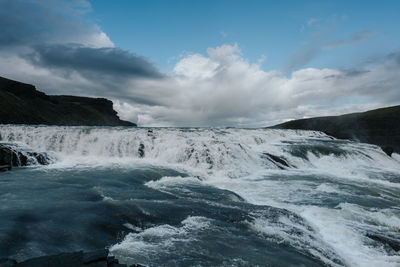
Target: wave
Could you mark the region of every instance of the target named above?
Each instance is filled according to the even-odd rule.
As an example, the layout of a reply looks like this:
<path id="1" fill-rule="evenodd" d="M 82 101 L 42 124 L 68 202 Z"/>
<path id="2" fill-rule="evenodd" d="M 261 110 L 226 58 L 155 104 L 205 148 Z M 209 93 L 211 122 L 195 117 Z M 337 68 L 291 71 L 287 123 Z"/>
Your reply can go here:
<path id="1" fill-rule="evenodd" d="M 350 266 L 398 266 L 400 262 L 398 251 L 394 250 L 390 239 L 400 244 L 399 228 L 400 184 L 400 155 L 388 156 L 377 146 L 344 140 L 337 140 L 321 132 L 292 130 L 213 128 L 153 128 L 26 126 L 4 125 L 0 127 L 0 141 L 23 144 L 36 151 L 45 151 L 53 158 L 57 167 L 117 165 L 128 168 L 140 164 L 172 167 L 189 172 L 190 178 L 168 177 L 145 183 L 152 189 L 169 193 L 169 186 L 184 183 L 202 183 L 231 191 L 237 194 L 239 198 L 256 205 L 264 205 L 287 210 L 302 218 L 312 228 L 301 229 L 292 222 L 286 222 L 291 228 L 281 228 L 285 225 L 279 221 L 273 224 L 264 217 L 256 216 L 250 227 L 260 234 L 276 238 L 294 247 L 298 246 L 332 266 L 341 261 Z M 157 243 L 142 242 L 151 231 L 171 233 L 170 239 L 185 239 L 187 230 L 185 221 L 180 228 L 164 225 L 130 234 L 120 243 L 114 246 L 112 251 L 122 253 L 123 257 L 129 257 L 127 251 L 145 247 L 150 254 Z M 298 237 L 291 234 L 293 227 L 301 230 L 304 234 Z M 209 220 L 195 217 L 187 220 L 202 221 Z M 203 231 L 194 227 L 191 231 Z"/>

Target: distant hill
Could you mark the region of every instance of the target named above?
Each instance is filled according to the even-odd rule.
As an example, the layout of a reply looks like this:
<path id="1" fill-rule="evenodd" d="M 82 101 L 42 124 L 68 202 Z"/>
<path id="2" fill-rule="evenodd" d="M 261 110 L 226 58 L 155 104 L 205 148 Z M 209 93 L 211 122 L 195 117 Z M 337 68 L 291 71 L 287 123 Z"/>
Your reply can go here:
<path id="1" fill-rule="evenodd" d="M 0 124 L 36 124 L 55 125 L 78 126 L 136 126 L 136 124 L 126 121 L 120 120 L 116 112 L 113 108 L 113 103 L 109 100 L 102 98 L 95 98 L 72 96 L 52 96 L 36 90 L 35 86 L 0 77 Z"/>
<path id="2" fill-rule="evenodd" d="M 321 131 L 336 138 L 356 140 L 362 142 L 374 144 L 381 146 L 382 148 L 389 147 L 393 148 L 395 152 L 400 153 L 400 106 L 393 106 L 360 113 L 355 113 L 338 116 L 318 117 L 306 119 L 302 119 L 289 121 L 269 128 L 313 130 Z"/>

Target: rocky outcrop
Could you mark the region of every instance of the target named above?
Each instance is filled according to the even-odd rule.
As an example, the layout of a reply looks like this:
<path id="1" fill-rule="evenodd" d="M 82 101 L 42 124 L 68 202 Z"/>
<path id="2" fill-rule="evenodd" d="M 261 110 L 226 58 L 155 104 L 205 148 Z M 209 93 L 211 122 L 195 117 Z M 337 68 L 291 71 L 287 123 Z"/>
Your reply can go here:
<path id="1" fill-rule="evenodd" d="M 0 144 L 0 171 L 11 170 L 12 167 L 19 167 L 31 165 L 48 165 L 51 161 L 48 155 L 44 152 L 41 153 L 30 150 L 31 149 L 22 148 L 15 144 Z"/>
<path id="2" fill-rule="evenodd" d="M 391 107 L 383 108 L 360 113 L 355 113 L 339 116 L 319 117 L 289 121 L 269 128 L 312 130 L 321 131 L 336 138 L 353 140 L 377 145 L 382 147 L 385 153 L 390 156 L 394 152 L 400 153 L 400 106 L 395 106 Z"/>
<path id="3" fill-rule="evenodd" d="M 4 147 L 0 145 L 0 172 L 4 171 L 11 170 L 12 167 L 13 155 L 12 151 L 8 148 Z"/>
<path id="4" fill-rule="evenodd" d="M 112 256 L 108 256 L 108 250 L 101 250 L 90 252 L 82 252 L 84 251 L 65 253 L 61 253 L 56 255 L 44 256 L 27 260 L 19 263 L 12 259 L 0 259 L 0 267 L 50 267 L 54 266 L 61 267 L 121 267 L 128 267 L 124 264 L 119 264 L 118 260 Z M 129 267 L 144 267 L 138 264 L 134 264 Z"/>
<path id="5" fill-rule="evenodd" d="M 32 85 L 23 83 L 0 77 L 0 124 L 42 124 L 46 125 L 89 126 L 136 126 L 136 124 L 126 121 L 120 120 L 116 112 L 113 108 L 113 103 L 109 100 L 102 98 L 95 98 L 71 96 L 51 96 L 39 91 Z"/>

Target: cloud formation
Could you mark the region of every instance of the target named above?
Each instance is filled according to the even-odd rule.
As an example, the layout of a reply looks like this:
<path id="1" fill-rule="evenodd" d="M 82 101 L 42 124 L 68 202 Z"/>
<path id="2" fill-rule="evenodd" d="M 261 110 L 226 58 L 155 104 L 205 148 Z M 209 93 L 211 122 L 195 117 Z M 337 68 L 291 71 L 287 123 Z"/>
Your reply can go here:
<path id="1" fill-rule="evenodd" d="M 139 124 L 146 125 L 213 126 L 261 126 L 270 125 L 287 119 L 336 114 L 359 111 L 384 105 L 400 103 L 400 94 L 398 89 L 400 85 L 400 79 L 398 75 L 400 67 L 397 57 L 393 55 L 383 63 L 367 66 L 361 69 L 350 69 L 344 70 L 307 68 L 292 72 L 289 77 L 278 71 L 263 71 L 258 64 L 251 64 L 243 58 L 238 45 L 224 45 L 216 48 L 208 48 L 206 56 L 199 54 L 188 55 L 180 60 L 175 67 L 175 74 L 165 79 L 149 82 L 136 82 L 135 88 L 141 88 L 149 97 L 158 95 L 159 105 L 151 106 L 135 106 L 128 103 L 119 103 L 115 106 L 125 118 L 138 118 Z M 163 95 L 159 92 L 169 92 Z"/>
<path id="2" fill-rule="evenodd" d="M 132 79 L 139 78 L 150 78 L 157 79 L 163 76 L 153 64 L 143 57 L 117 47 L 97 25 L 87 20 L 85 16 L 91 9 L 90 4 L 84 0 L 67 1 L 57 0 L 0 0 L 0 24 L 4 30 L 0 36 L 0 55 L 4 61 L 0 63 L 2 75 L 36 84 L 48 93 L 79 94 L 94 96 L 112 96 L 114 91 L 123 86 Z"/>
<path id="3" fill-rule="evenodd" d="M 120 48 L 108 47 L 97 48 L 87 47 L 81 45 L 71 44 L 60 44 L 56 45 L 37 45 L 33 47 L 33 52 L 25 55 L 25 58 L 35 65 L 46 68 L 55 68 L 67 71 L 76 71 L 86 76 L 85 74 L 98 74 L 114 76 L 127 76 L 131 78 L 139 77 L 154 78 L 158 78 L 162 77 L 161 73 L 143 57 L 138 56 Z"/>
<path id="4" fill-rule="evenodd" d="M 84 15 L 90 11 L 90 4 L 84 0 L 64 1 L 58 0 L 54 1 L 50 0 L 42 0 L 38 1 L 32 0 L 0 0 L 0 23 L 2 30 L 0 36 L 0 49 L 12 49 L 24 47 L 37 44 L 50 43 L 77 43 L 92 47 L 110 47 L 114 45 L 105 33 L 95 24 L 85 21 Z"/>
<path id="5" fill-rule="evenodd" d="M 386 105 L 400 103 L 400 53 L 392 53 L 382 60 L 359 68 L 342 70 L 332 69 L 300 68 L 309 61 L 321 48 L 321 44 L 316 42 L 298 56 L 290 65 L 287 72 L 263 70 L 260 65 L 265 57 L 254 63 L 247 61 L 237 44 L 227 44 L 207 49 L 206 54 L 195 53 L 186 55 L 179 60 L 170 74 L 162 74 L 148 59 L 117 47 L 97 25 L 85 19 L 85 14 L 90 11 L 90 6 L 85 0 L 69 1 L 0 0 L 0 25 L 7 25 L 5 33 L 0 36 L 0 75 L 37 85 L 38 89 L 50 94 L 70 94 L 111 98 L 114 102 L 114 106 L 122 118 L 137 122 L 143 126 L 235 126 L 250 127 L 271 125 L 289 119 L 321 115 L 328 115 L 359 111 Z M 350 38 L 347 43 L 361 42 L 369 33 L 359 33 Z M 344 45 L 344 41 L 335 44 Z"/>
<path id="6" fill-rule="evenodd" d="M 322 48 L 327 50 L 331 49 L 335 49 L 340 47 L 352 45 L 362 42 L 368 39 L 372 34 L 372 32 L 371 31 L 363 30 L 365 31 L 361 31 L 353 33 L 352 33 L 350 37 L 346 39 L 332 41 L 327 44 Z"/>

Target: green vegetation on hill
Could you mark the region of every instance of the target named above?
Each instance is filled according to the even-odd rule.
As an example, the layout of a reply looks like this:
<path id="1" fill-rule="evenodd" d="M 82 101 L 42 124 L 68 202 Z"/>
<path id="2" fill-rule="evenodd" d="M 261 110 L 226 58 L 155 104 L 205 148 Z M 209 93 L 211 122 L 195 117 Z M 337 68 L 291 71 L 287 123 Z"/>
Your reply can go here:
<path id="1" fill-rule="evenodd" d="M 327 134 L 340 139 L 349 139 L 378 145 L 382 147 L 392 147 L 396 153 L 400 153 L 400 106 L 394 106 L 392 107 L 382 108 L 361 113 L 355 113 L 338 116 L 319 117 L 289 121 L 272 127 L 270 128 L 289 129 L 294 129 L 313 130 L 325 132 Z"/>
<path id="2" fill-rule="evenodd" d="M 136 126 L 136 124 L 126 121 L 120 120 L 115 110 L 111 101 L 103 98 L 95 98 L 71 96 L 50 96 L 36 90 L 34 86 L 0 77 L 0 124 L 36 124 L 77 126 L 81 125 L 94 126 Z"/>

